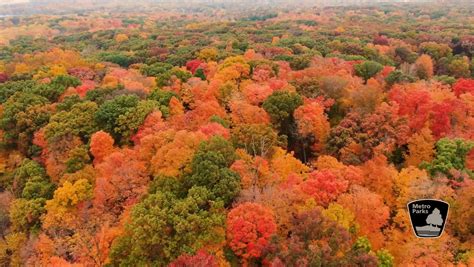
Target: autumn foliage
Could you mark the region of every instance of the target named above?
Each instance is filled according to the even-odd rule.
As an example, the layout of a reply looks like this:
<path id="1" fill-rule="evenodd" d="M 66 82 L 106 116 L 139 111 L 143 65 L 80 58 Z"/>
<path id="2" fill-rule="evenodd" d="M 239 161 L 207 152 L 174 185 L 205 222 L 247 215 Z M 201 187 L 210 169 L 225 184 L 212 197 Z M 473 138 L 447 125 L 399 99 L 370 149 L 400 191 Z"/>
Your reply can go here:
<path id="1" fill-rule="evenodd" d="M 262 255 L 262 251 L 268 243 L 270 238 L 276 231 L 276 226 L 273 213 L 270 209 L 258 204 L 248 203 L 242 203 L 242 204 L 231 210 L 227 217 L 227 238 L 229 241 L 229 245 L 235 253 L 247 261 L 253 258 L 258 258 Z"/>
<path id="2" fill-rule="evenodd" d="M 472 20 L 473 7 L 462 4 L 386 3 L 367 6 L 355 0 L 338 1 L 348 6 L 315 6 L 314 1 L 286 1 L 284 5 L 271 5 L 266 1 L 218 1 L 167 1 L 166 5 L 150 1 L 81 1 L 80 12 L 67 3 L 11 4 L 5 17 L 0 10 L 0 266 L 325 266 L 474 266 L 474 82 Z M 444 234 L 438 239 L 419 239 L 414 236 L 405 205 L 415 199 L 441 199 L 451 204 Z"/>

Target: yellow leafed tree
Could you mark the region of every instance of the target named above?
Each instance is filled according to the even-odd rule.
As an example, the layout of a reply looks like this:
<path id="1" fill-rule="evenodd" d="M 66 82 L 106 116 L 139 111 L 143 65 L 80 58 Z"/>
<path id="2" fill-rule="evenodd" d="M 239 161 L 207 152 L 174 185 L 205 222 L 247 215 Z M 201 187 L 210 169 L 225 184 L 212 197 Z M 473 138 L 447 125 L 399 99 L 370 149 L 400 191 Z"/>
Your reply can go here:
<path id="1" fill-rule="evenodd" d="M 432 160 L 434 155 L 434 147 L 435 141 L 430 129 L 428 127 L 424 127 L 419 133 L 415 133 L 408 141 L 408 146 L 409 154 L 407 155 L 406 162 L 407 166 L 417 166 L 424 161 L 428 162 Z"/>

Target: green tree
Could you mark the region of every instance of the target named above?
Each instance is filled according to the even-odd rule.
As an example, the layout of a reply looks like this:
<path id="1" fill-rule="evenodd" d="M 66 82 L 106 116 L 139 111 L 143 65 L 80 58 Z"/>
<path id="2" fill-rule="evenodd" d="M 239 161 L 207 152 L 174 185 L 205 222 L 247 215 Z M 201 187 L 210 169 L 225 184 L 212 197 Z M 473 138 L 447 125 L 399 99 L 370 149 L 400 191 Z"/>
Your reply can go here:
<path id="1" fill-rule="evenodd" d="M 42 198 L 35 199 L 29 200 L 20 198 L 15 200 L 12 204 L 10 210 L 10 220 L 12 224 L 12 231 L 20 231 L 39 230 L 41 224 L 40 217 L 45 211 L 44 205 L 46 200 Z"/>
<path id="2" fill-rule="evenodd" d="M 398 47 L 395 49 L 395 53 L 396 55 L 402 62 L 399 63 L 405 62 L 410 63 L 414 63 L 418 56 L 418 54 L 413 52 L 409 48 L 405 47 Z"/>
<path id="3" fill-rule="evenodd" d="M 390 252 L 385 249 L 380 249 L 382 250 L 377 251 L 376 256 L 377 254 L 378 262 L 379 262 L 378 266 L 381 267 L 391 267 L 394 265 L 393 260 L 394 262 L 394 258 L 390 253 Z"/>
<path id="4" fill-rule="evenodd" d="M 240 176 L 229 168 L 236 158 L 235 151 L 231 143 L 219 136 L 217 136 L 210 139 L 209 141 L 201 143 L 199 149 L 195 154 L 191 163 L 191 167 L 192 171 L 190 175 L 184 178 L 185 187 L 191 189 L 196 186 L 205 188 L 209 191 L 210 199 L 215 200 L 223 201 L 225 205 L 230 204 L 233 199 L 237 196 L 240 191 Z"/>
<path id="5" fill-rule="evenodd" d="M 402 71 L 396 70 L 394 71 L 392 71 L 385 79 L 386 82 L 388 86 L 391 86 L 397 83 L 411 83 L 416 81 L 416 78 L 407 74 L 403 73 Z"/>
<path id="6" fill-rule="evenodd" d="M 56 109 L 58 112 L 61 111 L 70 111 L 73 106 L 83 101 L 79 95 L 73 95 L 65 97 L 60 103 L 57 103 Z"/>
<path id="7" fill-rule="evenodd" d="M 354 67 L 356 75 L 364 79 L 364 81 L 366 84 L 368 80 L 373 77 L 383 69 L 383 65 L 377 62 L 373 61 L 366 61 L 362 63 L 354 66 Z"/>
<path id="8" fill-rule="evenodd" d="M 442 44 L 434 42 L 425 42 L 420 45 L 420 51 L 421 53 L 430 55 L 434 60 L 438 61 L 440 58 L 453 56 L 452 55 L 452 49 L 446 44 Z"/>
<path id="9" fill-rule="evenodd" d="M 145 100 L 138 103 L 136 107 L 131 108 L 123 114 L 119 115 L 116 121 L 117 125 L 114 129 L 114 134 L 121 136 L 122 139 L 126 140 L 133 134 L 134 134 L 143 123 L 147 116 L 149 114 L 155 110 L 159 108 L 159 103 L 153 100 Z"/>
<path id="10" fill-rule="evenodd" d="M 294 111 L 303 104 L 303 99 L 299 94 L 286 91 L 276 91 L 265 100 L 263 104 L 264 110 L 269 114 L 273 124 L 279 132 L 279 141 L 286 144 L 288 151 L 295 151 L 298 158 L 303 159 L 305 153 L 300 150 L 303 139 L 298 134 L 297 127 L 294 116 Z"/>
<path id="11" fill-rule="evenodd" d="M 93 101 L 94 102 L 98 104 L 96 105 L 102 105 L 105 101 L 110 100 L 109 98 L 112 93 L 118 89 L 116 88 L 97 88 L 89 91 L 87 91 L 86 95 L 85 100 Z"/>
<path id="12" fill-rule="evenodd" d="M 112 135 L 116 140 L 120 140 L 121 135 L 117 133 L 115 129 L 120 127 L 119 118 L 120 116 L 124 116 L 127 112 L 132 112 L 133 109 L 136 108 L 140 101 L 137 95 L 120 95 L 112 99 L 105 101 L 99 108 L 95 115 L 95 120 L 101 129 L 103 129 Z"/>
<path id="13" fill-rule="evenodd" d="M 448 66 L 449 71 L 451 75 L 457 78 L 465 77 L 469 77 L 470 75 L 470 69 L 469 62 L 463 58 L 460 58 L 452 60 Z"/>
<path id="14" fill-rule="evenodd" d="M 465 167 L 466 157 L 469 152 L 474 148 L 474 142 L 458 138 L 455 139 L 443 138 L 436 143 L 436 155 L 434 159 L 429 163 L 422 163 L 422 167 L 426 168 L 431 175 L 433 176 L 439 173 L 441 173 L 451 177 L 450 171 L 454 169 L 462 172 L 467 174 L 472 177 L 474 177 L 473 172 Z"/>
<path id="15" fill-rule="evenodd" d="M 91 159 L 88 152 L 88 148 L 84 145 L 82 145 L 72 149 L 69 153 L 69 157 L 67 161 L 66 162 L 66 172 L 69 173 L 73 173 L 82 169 L 88 164 L 91 162 Z"/>
<path id="16" fill-rule="evenodd" d="M 49 123 L 45 128 L 45 135 L 49 143 L 54 142 L 62 138 L 67 135 L 74 135 L 80 137 L 84 140 L 88 140 L 92 134 L 98 130 L 97 124 L 95 123 L 94 116 L 96 116 L 98 109 L 97 104 L 91 101 L 87 101 L 73 105 L 70 111 L 62 111 L 52 116 Z"/>
<path id="17" fill-rule="evenodd" d="M 42 127 L 49 118 L 48 113 L 40 112 L 37 115 L 40 107 L 49 103 L 47 98 L 31 93 L 25 92 L 15 92 L 3 105 L 3 112 L 0 121 L 0 127 L 4 132 L 4 139 L 9 144 L 17 144 L 19 135 L 24 132 L 28 134 L 33 134 L 30 132 Z M 30 117 L 34 114 L 34 119 L 32 125 L 19 123 L 23 118 Z M 27 117 L 26 114 L 30 114 Z"/>
<path id="18" fill-rule="evenodd" d="M 81 85 L 81 81 L 77 78 L 73 76 L 67 75 L 58 75 L 60 76 L 56 76 L 51 82 L 51 84 L 57 86 L 61 86 L 66 89 L 69 87 L 76 87 L 80 85 Z"/>
<path id="19" fill-rule="evenodd" d="M 457 79 L 453 77 L 445 75 L 440 75 L 442 76 L 435 76 L 434 78 L 438 81 L 444 84 L 452 85 L 456 83 Z"/>
<path id="20" fill-rule="evenodd" d="M 25 154 L 31 155 L 31 149 L 33 137 L 35 132 L 48 123 L 51 115 L 53 114 L 54 110 L 53 105 L 35 105 L 28 108 L 25 112 L 21 112 L 16 115 L 17 119 L 16 130 L 18 131 L 17 144 L 18 149 Z"/>
<path id="21" fill-rule="evenodd" d="M 21 196 L 26 199 L 30 200 L 42 198 L 45 199 L 51 199 L 53 195 L 55 189 L 55 185 L 47 178 L 43 176 L 34 176 L 29 178 L 24 187 Z"/>
<path id="22" fill-rule="evenodd" d="M 311 60 L 313 56 L 309 55 L 295 55 L 297 56 L 293 56 L 290 61 L 290 67 L 295 70 L 301 70 L 306 68 L 310 66 Z"/>
<path id="23" fill-rule="evenodd" d="M 134 58 L 124 54 L 125 53 L 117 52 L 112 53 L 108 52 L 109 53 L 104 53 L 99 57 L 104 61 L 106 61 L 114 63 L 119 65 L 122 67 L 127 67 L 133 63 L 134 62 Z"/>
<path id="24" fill-rule="evenodd" d="M 370 252 L 372 248 L 370 242 L 367 237 L 363 236 L 360 237 L 359 236 L 354 244 L 353 243 L 352 250 L 355 251 L 360 251 L 366 253 Z"/>
<path id="25" fill-rule="evenodd" d="M 157 85 L 161 87 L 163 86 L 167 86 L 171 84 L 171 80 L 173 77 L 178 79 L 182 82 L 186 82 L 188 79 L 192 77 L 191 73 L 175 67 L 176 68 L 174 68 L 159 75 L 156 78 Z"/>
<path id="26" fill-rule="evenodd" d="M 132 212 L 130 223 L 126 227 L 125 235 L 115 240 L 110 253 L 111 262 L 115 266 L 165 266 L 180 255 L 184 253 L 193 253 L 205 245 L 218 244 L 224 241 L 224 235 L 221 229 L 225 221 L 222 202 L 209 201 L 210 192 L 203 187 L 193 187 L 189 192 L 187 197 L 180 199 L 170 192 L 159 192 L 149 195 L 140 203 L 135 206 Z"/>
<path id="27" fill-rule="evenodd" d="M 31 80 L 26 80 L 24 81 L 11 81 L 1 84 L 0 85 L 0 104 L 1 104 L 5 103 L 8 99 L 10 97 L 17 92 L 19 92 L 29 89 L 27 88 L 32 88 L 36 86 L 35 82 Z"/>
<path id="28" fill-rule="evenodd" d="M 20 197 L 28 181 L 33 178 L 39 177 L 45 180 L 48 180 L 44 168 L 35 161 L 28 159 L 24 159 L 21 164 L 14 172 L 12 182 L 8 185 L 2 185 L 5 187 L 11 187 L 12 192 L 16 197 Z"/>
<path id="29" fill-rule="evenodd" d="M 158 102 L 158 106 L 164 117 L 167 117 L 169 114 L 169 106 L 170 100 L 174 97 L 178 98 L 178 96 L 175 92 L 159 89 L 157 88 L 152 91 L 147 98 L 147 99 L 156 101 Z"/>
<path id="30" fill-rule="evenodd" d="M 194 76 L 195 77 L 197 77 L 204 81 L 206 80 L 206 76 L 204 70 L 202 68 L 198 68 L 195 73 Z"/>
<path id="31" fill-rule="evenodd" d="M 152 76 L 157 77 L 157 76 L 166 72 L 172 69 L 173 67 L 173 65 L 166 63 L 161 62 L 157 62 L 150 65 L 145 65 L 140 68 L 140 72 L 144 75 L 148 76 Z"/>
<path id="32" fill-rule="evenodd" d="M 294 110 L 303 104 L 303 99 L 299 94 L 286 91 L 276 91 L 265 100 L 263 104 L 263 107 L 270 116 L 273 122 L 281 129 L 286 125 L 290 123 L 294 120 L 293 115 Z"/>
<path id="33" fill-rule="evenodd" d="M 66 75 L 61 75 L 56 77 L 48 84 L 40 84 L 31 88 L 32 89 L 28 90 L 35 94 L 42 96 L 46 98 L 52 102 L 57 102 L 61 94 L 63 94 L 65 90 L 69 87 L 75 87 L 81 84 L 80 80 L 72 76 Z"/>

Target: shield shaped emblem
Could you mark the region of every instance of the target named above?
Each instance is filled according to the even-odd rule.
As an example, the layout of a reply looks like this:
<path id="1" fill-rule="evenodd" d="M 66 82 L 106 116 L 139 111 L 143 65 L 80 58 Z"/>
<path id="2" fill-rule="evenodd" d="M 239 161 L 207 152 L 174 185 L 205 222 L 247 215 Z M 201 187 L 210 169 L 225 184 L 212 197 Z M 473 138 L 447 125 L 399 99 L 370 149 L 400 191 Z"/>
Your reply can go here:
<path id="1" fill-rule="evenodd" d="M 422 238 L 435 238 L 439 237 L 443 233 L 445 225 L 447 220 L 449 207 L 448 203 L 440 200 L 428 199 L 420 199 L 408 203 L 407 206 L 413 230 L 416 236 Z"/>

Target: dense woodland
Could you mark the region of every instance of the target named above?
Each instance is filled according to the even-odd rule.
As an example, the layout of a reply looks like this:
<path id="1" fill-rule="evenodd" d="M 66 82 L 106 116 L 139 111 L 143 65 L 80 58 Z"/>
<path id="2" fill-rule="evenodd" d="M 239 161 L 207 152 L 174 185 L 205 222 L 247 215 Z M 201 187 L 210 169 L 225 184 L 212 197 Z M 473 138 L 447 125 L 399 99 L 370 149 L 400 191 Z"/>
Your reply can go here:
<path id="1" fill-rule="evenodd" d="M 454 266 L 474 266 L 474 6 L 401 5 L 362 7 L 282 8 L 227 9 L 210 5 L 142 11 L 91 10 L 83 13 L 0 17 L 0 266 Z M 406 206 L 410 200 L 435 197 L 451 204 L 445 232 L 438 239 L 419 239 L 413 234 Z"/>

